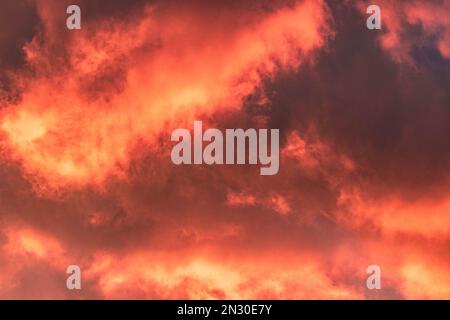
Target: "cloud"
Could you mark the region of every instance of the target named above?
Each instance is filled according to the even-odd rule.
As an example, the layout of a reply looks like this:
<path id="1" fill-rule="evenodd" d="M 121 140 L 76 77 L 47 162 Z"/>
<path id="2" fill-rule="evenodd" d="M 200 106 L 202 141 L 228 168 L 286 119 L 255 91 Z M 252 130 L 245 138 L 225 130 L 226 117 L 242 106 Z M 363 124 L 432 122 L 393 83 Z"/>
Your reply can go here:
<path id="1" fill-rule="evenodd" d="M 381 1 L 377 4 L 382 8 L 382 19 L 386 30 L 380 38 L 380 42 L 383 48 L 389 52 L 395 61 L 413 64 L 413 59 L 414 49 L 422 47 L 433 47 L 440 53 L 443 58 L 450 59 L 450 49 L 448 45 L 450 38 L 450 19 L 447 13 L 450 8 L 450 2 L 447 0 L 433 0 L 428 2 L 420 1 L 399 2 Z M 368 2 L 355 2 L 364 14 Z"/>
<path id="2" fill-rule="evenodd" d="M 65 1 L 44 1 L 5 6 L 5 12 L 21 12 L 28 24 L 8 35 L 0 30 L 0 200 L 0 296 L 6 298 L 110 299 L 114 298 L 371 299 L 448 298 L 449 289 L 449 174 L 450 161 L 449 128 L 449 59 L 445 49 L 448 23 L 437 6 L 448 6 L 448 1 L 381 2 L 383 25 L 382 31 L 366 30 L 364 2 L 312 1 L 262 1 L 247 3 L 240 1 L 82 1 L 82 31 L 69 31 L 65 27 Z M 170 160 L 170 132 L 177 127 L 191 128 L 194 119 L 214 128 L 280 128 L 280 170 L 276 176 L 261 176 L 255 166 L 174 166 Z M 71 291 L 66 289 L 66 267 L 72 263 L 82 267 L 82 291 Z M 367 265 L 379 264 L 382 274 L 382 290 L 371 291 L 365 287 Z"/>
<path id="3" fill-rule="evenodd" d="M 35 187 L 43 192 L 60 188 L 102 184 L 108 176 L 123 175 L 121 168 L 128 166 L 130 149 L 140 138 L 151 142 L 161 132 L 197 115 L 210 113 L 220 108 L 239 108 L 244 97 L 252 93 L 261 83 L 263 77 L 268 77 L 281 68 L 295 68 L 316 48 L 324 45 L 326 11 L 320 2 L 309 1 L 290 8 L 282 7 L 265 14 L 254 14 L 245 10 L 236 16 L 233 11 L 226 9 L 214 25 L 209 26 L 208 15 L 199 15 L 187 7 L 184 14 L 169 6 L 145 6 L 140 16 L 131 15 L 130 20 L 99 19 L 86 25 L 81 33 L 67 34 L 59 26 L 60 21 L 52 18 L 56 9 L 45 2 L 40 3 L 39 12 L 43 21 L 42 32 L 24 47 L 29 67 L 38 75 L 20 79 L 24 87 L 20 101 L 3 109 L 1 119 L 4 146 L 12 159 L 21 163 L 25 174 L 34 181 Z"/>

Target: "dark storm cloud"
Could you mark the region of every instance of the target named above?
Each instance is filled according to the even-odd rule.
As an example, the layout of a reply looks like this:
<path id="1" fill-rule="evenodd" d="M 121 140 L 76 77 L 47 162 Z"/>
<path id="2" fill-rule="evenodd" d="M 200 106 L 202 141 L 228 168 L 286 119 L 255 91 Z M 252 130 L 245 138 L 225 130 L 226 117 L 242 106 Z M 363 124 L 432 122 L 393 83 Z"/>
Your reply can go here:
<path id="1" fill-rule="evenodd" d="M 19 67 L 23 61 L 23 52 L 22 50 L 25 43 L 31 40 L 36 30 L 35 28 L 39 22 L 34 1 L 14 1 L 6 0 L 2 2 L 0 14 L 0 28 L 2 31 L 0 34 L 0 69 L 12 68 Z M 8 29 L 8 33 L 4 31 Z"/>
<path id="2" fill-rule="evenodd" d="M 320 137 L 355 160 L 361 167 L 361 177 L 376 181 L 380 188 L 405 195 L 436 192 L 436 183 L 442 187 L 443 180 L 448 178 L 447 169 L 450 164 L 450 140 L 446 138 L 450 135 L 450 61 L 442 57 L 435 47 L 415 48 L 413 54 L 418 68 L 396 64 L 377 42 L 380 32 L 370 31 L 363 27 L 365 22 L 355 7 L 329 4 L 333 7 L 336 36 L 326 51 L 322 51 L 314 64 L 303 66 L 296 74 L 288 73 L 280 75 L 276 81 L 267 85 L 272 106 L 271 126 L 284 128 L 283 133 L 296 129 L 305 134 L 312 124 Z"/>

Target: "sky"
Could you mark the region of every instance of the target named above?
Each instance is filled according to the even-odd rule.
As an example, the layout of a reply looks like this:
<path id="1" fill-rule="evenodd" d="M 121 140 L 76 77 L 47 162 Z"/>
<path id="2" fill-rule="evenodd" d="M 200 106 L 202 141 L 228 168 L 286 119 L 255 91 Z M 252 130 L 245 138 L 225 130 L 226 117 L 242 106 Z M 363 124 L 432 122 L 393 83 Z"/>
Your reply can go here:
<path id="1" fill-rule="evenodd" d="M 253 1 L 153 0 L 76 0 L 2 0 L 0 4 L 0 299 L 446 299 L 450 298 L 450 23 L 450 0 L 367 1 L 339 0 L 263 0 Z M 257 165 L 173 165 L 171 132 L 179 127 L 191 130 L 196 119 L 209 128 L 275 128 L 280 130 L 280 165 L 278 175 L 261 176 Z M 382 30 L 368 30 L 366 9 L 371 3 L 381 7 Z M 82 30 L 67 30 L 67 6 L 76 3 L 81 9 Z M 80 266 L 82 290 L 67 290 L 67 266 Z M 382 289 L 370 290 L 366 285 L 368 265 L 380 266 Z"/>

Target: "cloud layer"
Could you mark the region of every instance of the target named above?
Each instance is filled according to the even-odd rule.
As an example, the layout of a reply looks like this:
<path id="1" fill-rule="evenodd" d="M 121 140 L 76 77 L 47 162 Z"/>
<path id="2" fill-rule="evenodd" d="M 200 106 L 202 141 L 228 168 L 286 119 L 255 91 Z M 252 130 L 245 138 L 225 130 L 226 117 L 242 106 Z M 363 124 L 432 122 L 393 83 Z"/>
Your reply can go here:
<path id="1" fill-rule="evenodd" d="M 68 31 L 65 26 L 67 1 L 40 0 L 2 5 L 0 21 L 11 26 L 0 31 L 0 298 L 180 298 L 309 299 L 448 298 L 450 294 L 449 212 L 450 122 L 450 70 L 448 1 L 378 2 L 382 9 L 382 31 L 366 30 L 366 3 L 356 1 L 226 1 L 79 1 L 83 18 L 81 31 Z M 220 128 L 279 128 L 281 133 L 280 170 L 276 176 L 260 176 L 255 166 L 174 166 L 170 160 L 170 133 L 177 127 L 192 128 L 193 120 L 202 120 L 205 126 Z M 67 291 L 65 268 L 72 263 L 82 267 L 82 291 Z M 383 290 L 370 291 L 365 287 L 367 265 L 380 265 Z M 11 16 L 24 17 L 29 24 L 19 27 Z"/>

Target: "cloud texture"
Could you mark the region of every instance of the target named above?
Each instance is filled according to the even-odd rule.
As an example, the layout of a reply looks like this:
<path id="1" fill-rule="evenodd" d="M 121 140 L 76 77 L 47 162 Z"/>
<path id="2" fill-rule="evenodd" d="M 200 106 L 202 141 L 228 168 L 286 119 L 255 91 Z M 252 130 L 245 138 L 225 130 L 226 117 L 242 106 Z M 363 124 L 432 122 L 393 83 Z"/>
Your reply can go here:
<path id="1" fill-rule="evenodd" d="M 67 1 L 33 0 L 20 2 L 2 1 L 1 8 L 0 59 L 0 298 L 138 298 L 349 299 L 448 298 L 450 294 L 450 174 L 450 1 L 381 1 L 383 30 L 366 30 L 366 1 L 277 0 L 243 1 L 77 1 L 82 10 L 82 30 L 68 31 L 65 26 Z M 170 133 L 178 127 L 192 128 L 193 120 L 202 120 L 205 126 L 220 128 L 280 128 L 280 172 L 274 176 L 260 176 L 255 166 L 174 166 L 170 160 Z M 65 268 L 72 263 L 82 267 L 82 291 L 67 291 Z M 383 290 L 366 290 L 366 267 L 372 264 L 381 266 Z"/>

